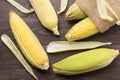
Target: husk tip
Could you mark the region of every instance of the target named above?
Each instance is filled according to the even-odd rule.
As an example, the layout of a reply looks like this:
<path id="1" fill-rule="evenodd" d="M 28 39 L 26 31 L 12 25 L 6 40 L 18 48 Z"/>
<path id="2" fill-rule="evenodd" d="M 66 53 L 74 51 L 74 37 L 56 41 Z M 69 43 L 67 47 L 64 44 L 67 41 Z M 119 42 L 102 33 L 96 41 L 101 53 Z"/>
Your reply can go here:
<path id="1" fill-rule="evenodd" d="M 116 23 L 119 27 L 120 25 L 120 21 L 119 19 Z"/>
<path id="2" fill-rule="evenodd" d="M 105 44 L 109 45 L 113 43 L 112 42 L 108 42 Z"/>
<path id="3" fill-rule="evenodd" d="M 116 50 L 117 55 L 119 55 L 119 50 Z"/>
<path id="4" fill-rule="evenodd" d="M 38 76 L 33 75 L 33 76 L 36 80 L 40 80 L 36 77 Z"/>
<path id="5" fill-rule="evenodd" d="M 55 35 L 60 35 L 60 34 L 57 28 L 53 29 L 54 36 Z"/>
<path id="6" fill-rule="evenodd" d="M 57 69 L 53 67 L 53 71 L 56 73 L 59 71 Z"/>
<path id="7" fill-rule="evenodd" d="M 6 35 L 7 34 L 2 34 L 1 37 L 2 40 Z"/>
<path id="8" fill-rule="evenodd" d="M 63 13 L 64 12 L 57 11 L 58 16 L 59 15 Z"/>

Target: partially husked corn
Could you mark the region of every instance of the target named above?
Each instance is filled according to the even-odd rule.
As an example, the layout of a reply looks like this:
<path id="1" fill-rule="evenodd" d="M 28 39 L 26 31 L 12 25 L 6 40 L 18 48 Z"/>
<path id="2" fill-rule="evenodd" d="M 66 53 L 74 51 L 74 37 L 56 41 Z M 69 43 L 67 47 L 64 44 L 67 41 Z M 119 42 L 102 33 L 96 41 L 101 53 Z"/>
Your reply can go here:
<path id="1" fill-rule="evenodd" d="M 65 36 L 68 41 L 71 41 L 83 39 L 93 35 L 99 33 L 99 30 L 96 26 L 89 18 L 86 18 L 76 24 L 67 32 Z"/>
<path id="2" fill-rule="evenodd" d="M 79 8 L 79 6 L 75 3 L 73 3 L 68 10 L 66 14 L 66 19 L 69 20 L 77 20 L 82 19 L 88 16 Z"/>
<path id="3" fill-rule="evenodd" d="M 94 22 L 91 22 L 93 21 L 89 18 L 87 16 L 79 7 L 76 3 L 73 3 L 68 10 L 66 14 L 66 19 L 69 20 L 77 20 L 82 18 L 83 20 L 74 25 L 67 33 L 65 36 L 68 41 L 71 41 L 83 39 L 98 33 L 100 32 L 98 28 L 97 27 Z M 83 18 L 85 18 L 84 20 Z"/>
<path id="4" fill-rule="evenodd" d="M 34 9 L 36 13 L 36 14 L 44 27 L 50 30 L 56 35 L 60 35 L 59 31 L 58 30 L 58 20 L 57 15 L 50 1 L 51 0 L 29 0 Z"/>
<path id="5" fill-rule="evenodd" d="M 105 67 L 112 63 L 113 60 L 118 56 L 119 52 L 120 51 L 112 49 L 104 48 L 99 48 L 97 49 L 91 50 L 79 53 L 66 58 L 53 64 L 53 69 L 55 73 L 66 75 L 72 75 L 84 73 L 100 69 Z"/>
<path id="6" fill-rule="evenodd" d="M 20 48 L 24 55 L 31 64 L 37 68 L 44 70 L 47 70 L 49 66 L 49 62 L 48 57 L 41 44 L 37 38 L 28 26 L 22 19 L 22 18 L 19 17 L 14 11 L 10 11 L 9 18 L 10 16 L 10 26 L 14 35 L 15 38 Z"/>

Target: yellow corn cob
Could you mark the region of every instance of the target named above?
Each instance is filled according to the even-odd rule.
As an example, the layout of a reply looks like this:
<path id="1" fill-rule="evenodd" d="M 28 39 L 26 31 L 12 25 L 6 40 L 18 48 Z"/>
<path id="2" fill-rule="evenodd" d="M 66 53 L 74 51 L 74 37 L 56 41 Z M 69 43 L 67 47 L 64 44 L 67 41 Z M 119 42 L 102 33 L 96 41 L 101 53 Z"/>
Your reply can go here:
<path id="1" fill-rule="evenodd" d="M 88 16 L 79 8 L 79 6 L 75 3 L 73 3 L 68 10 L 66 14 L 66 19 L 69 20 L 75 20 L 82 19 Z"/>
<path id="2" fill-rule="evenodd" d="M 60 35 L 59 31 L 58 30 L 58 19 L 55 11 L 50 1 L 51 0 L 29 0 L 35 11 L 38 17 L 43 25 L 43 26 L 52 31 L 54 31 L 52 32 L 56 35 Z"/>
<path id="3" fill-rule="evenodd" d="M 41 45 L 40 43 L 34 34 L 30 29 L 26 23 L 13 11 L 10 11 L 10 15 L 9 13 L 10 19 L 10 25 L 15 38 L 17 42 L 20 47 L 20 48 L 27 59 L 31 64 L 37 68 L 44 70 L 48 69 L 49 65 L 49 62 L 48 57 Z"/>
<path id="4" fill-rule="evenodd" d="M 91 36 L 99 32 L 98 28 L 96 26 L 89 18 L 86 18 L 76 24 L 69 30 L 65 36 L 68 41 L 71 41 L 83 39 L 87 37 Z"/>

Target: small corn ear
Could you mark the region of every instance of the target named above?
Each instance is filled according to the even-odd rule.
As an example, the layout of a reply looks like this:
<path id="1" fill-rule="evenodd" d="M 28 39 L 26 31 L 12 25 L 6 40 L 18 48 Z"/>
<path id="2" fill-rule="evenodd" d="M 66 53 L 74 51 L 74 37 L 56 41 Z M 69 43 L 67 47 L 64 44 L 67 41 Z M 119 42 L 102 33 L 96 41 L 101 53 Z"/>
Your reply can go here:
<path id="1" fill-rule="evenodd" d="M 36 13 L 36 14 L 44 27 L 50 30 L 56 35 L 60 35 L 59 31 L 58 30 L 58 20 L 57 15 L 50 1 L 51 0 L 29 0 L 34 9 Z"/>
<path id="2" fill-rule="evenodd" d="M 42 47 L 42 46 L 34 34 L 30 29 L 26 23 L 13 11 L 10 11 L 10 16 L 9 14 L 10 18 L 10 25 L 15 38 L 17 42 L 20 47 L 20 48 L 27 59 L 31 64 L 37 68 L 45 70 L 48 69 L 49 65 L 49 62 L 48 57 L 46 53 Z"/>
<path id="3" fill-rule="evenodd" d="M 90 50 L 88 51 L 76 54 L 64 59 L 53 64 L 53 69 L 55 73 L 57 73 L 65 75 L 72 75 L 84 73 L 100 69 L 107 66 L 118 56 L 119 52 L 120 51 L 106 48 L 100 48 L 98 49 Z"/>
<path id="4" fill-rule="evenodd" d="M 96 26 L 89 18 L 86 18 L 76 24 L 67 32 L 65 36 L 68 41 L 71 41 L 83 39 L 93 35 L 99 32 L 98 28 Z"/>
<path id="5" fill-rule="evenodd" d="M 75 20 L 82 19 L 88 16 L 79 8 L 79 6 L 75 3 L 73 3 L 68 10 L 66 14 L 66 19 L 69 20 Z"/>

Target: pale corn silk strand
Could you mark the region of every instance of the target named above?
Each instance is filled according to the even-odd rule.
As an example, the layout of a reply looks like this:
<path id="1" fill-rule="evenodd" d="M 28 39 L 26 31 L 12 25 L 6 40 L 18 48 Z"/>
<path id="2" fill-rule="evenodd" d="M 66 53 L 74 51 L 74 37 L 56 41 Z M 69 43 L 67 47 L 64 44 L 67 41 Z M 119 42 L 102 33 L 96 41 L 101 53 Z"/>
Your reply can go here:
<path id="1" fill-rule="evenodd" d="M 106 0 L 97 0 L 97 4 L 98 12 L 100 16 L 103 20 L 109 21 L 113 21 L 114 19 L 110 16 L 108 14 L 108 9 L 110 11 L 113 16 L 117 19 L 116 24 L 119 25 L 120 25 L 120 19 L 113 9 L 111 7 L 107 2 Z"/>

